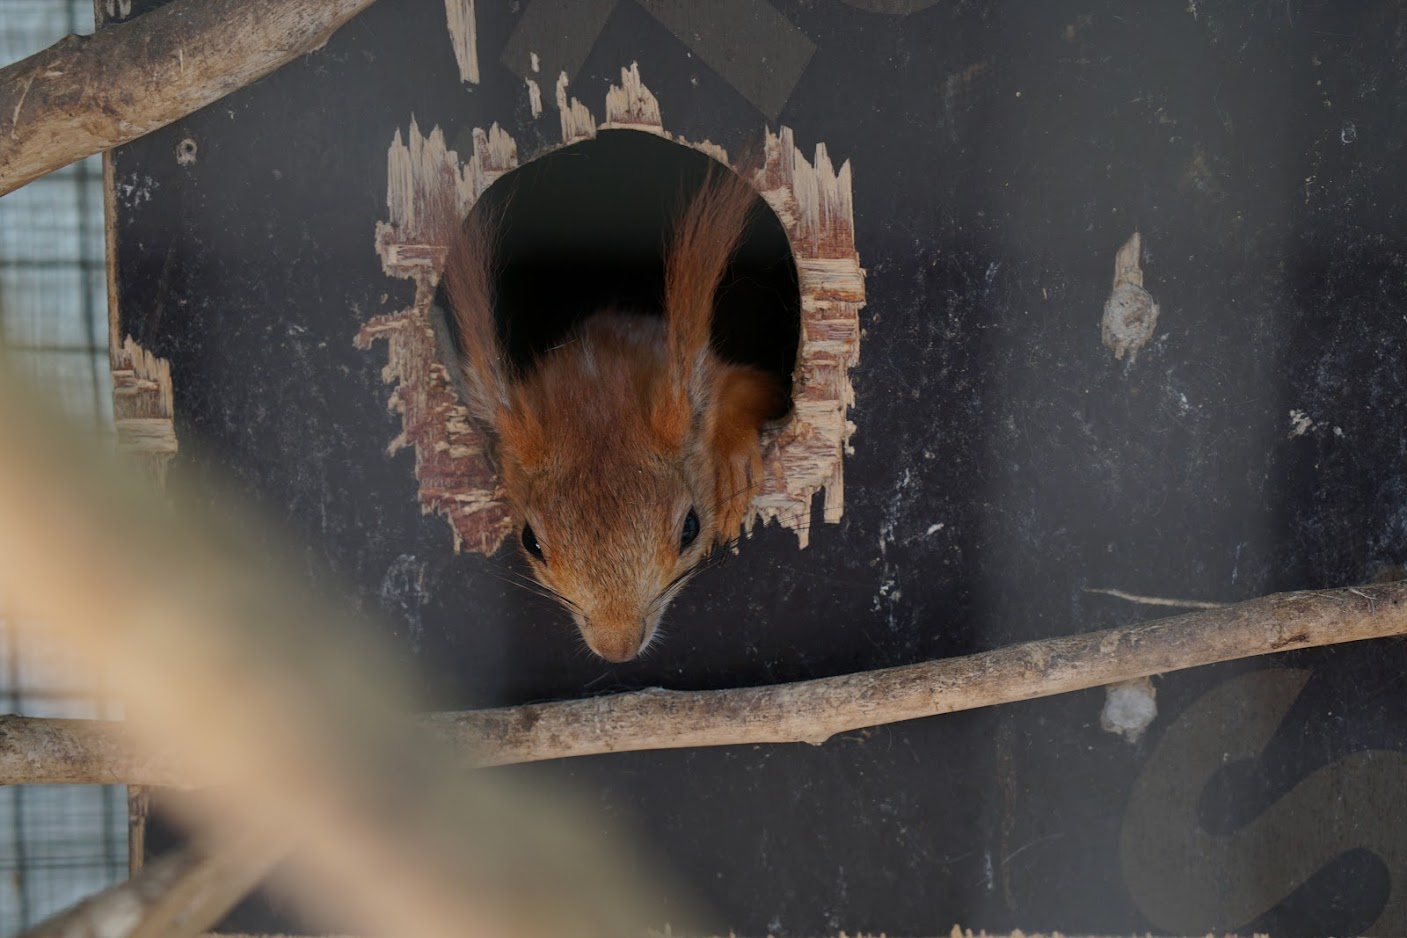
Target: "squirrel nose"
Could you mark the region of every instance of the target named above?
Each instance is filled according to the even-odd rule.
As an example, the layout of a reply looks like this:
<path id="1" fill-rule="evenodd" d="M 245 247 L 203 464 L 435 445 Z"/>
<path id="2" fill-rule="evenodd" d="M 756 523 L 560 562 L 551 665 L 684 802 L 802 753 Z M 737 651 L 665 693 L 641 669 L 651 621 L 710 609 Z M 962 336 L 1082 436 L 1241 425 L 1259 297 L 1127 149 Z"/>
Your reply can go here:
<path id="1" fill-rule="evenodd" d="M 598 656 L 611 663 L 624 663 L 635 658 L 643 644 L 646 624 L 643 619 L 635 630 L 612 628 L 589 628 L 585 637 L 588 645 Z"/>

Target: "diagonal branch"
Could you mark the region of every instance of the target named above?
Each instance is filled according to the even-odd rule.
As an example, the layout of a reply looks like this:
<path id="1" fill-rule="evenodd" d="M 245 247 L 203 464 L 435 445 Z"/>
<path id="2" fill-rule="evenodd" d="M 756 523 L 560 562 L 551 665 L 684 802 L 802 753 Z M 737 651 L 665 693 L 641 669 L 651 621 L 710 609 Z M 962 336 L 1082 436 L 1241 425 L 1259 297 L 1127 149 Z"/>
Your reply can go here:
<path id="1" fill-rule="evenodd" d="M 107 938 L 179 938 L 200 933 L 217 924 L 268 873 L 285 852 L 276 838 L 246 836 L 225 838 L 218 846 L 202 851 L 188 845 L 147 865 L 140 873 L 33 927 L 19 938 L 89 938 L 98 934 Z"/>

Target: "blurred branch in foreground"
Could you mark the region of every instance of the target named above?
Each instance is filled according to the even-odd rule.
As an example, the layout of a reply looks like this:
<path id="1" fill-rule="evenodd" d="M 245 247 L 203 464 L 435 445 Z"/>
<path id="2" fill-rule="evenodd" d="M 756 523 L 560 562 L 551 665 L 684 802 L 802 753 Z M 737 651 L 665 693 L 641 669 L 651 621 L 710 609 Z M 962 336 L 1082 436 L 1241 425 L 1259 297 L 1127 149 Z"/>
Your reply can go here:
<path id="1" fill-rule="evenodd" d="M 236 527 L 185 503 L 179 516 L 161 506 L 143 481 L 125 473 L 113 457 L 83 443 L 0 372 L 0 586 L 16 613 L 52 624 L 102 685 L 113 689 L 126 706 L 129 741 L 159 762 L 173 751 L 196 777 L 220 781 L 191 799 L 183 820 L 215 843 L 222 830 L 276 830 L 293 845 L 286 884 L 302 909 L 324 926 L 363 934 L 455 938 L 482 935 L 622 936 L 639 930 L 643 896 L 659 891 L 659 881 L 631 870 L 597 833 L 585 834 L 584 816 L 515 782 L 513 791 L 481 774 L 465 773 L 409 721 L 398 702 L 407 698 L 386 654 L 359 624 L 306 597 L 307 587 L 277 573 L 283 566 L 265 544 L 251 544 Z"/>

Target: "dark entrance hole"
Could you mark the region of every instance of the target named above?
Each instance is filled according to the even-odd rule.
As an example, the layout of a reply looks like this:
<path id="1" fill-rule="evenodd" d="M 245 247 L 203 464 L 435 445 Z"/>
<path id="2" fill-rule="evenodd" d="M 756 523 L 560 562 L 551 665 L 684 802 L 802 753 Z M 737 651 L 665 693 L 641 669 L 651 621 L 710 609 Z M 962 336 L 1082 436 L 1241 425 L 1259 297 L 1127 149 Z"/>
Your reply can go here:
<path id="1" fill-rule="evenodd" d="M 664 284 L 664 252 L 675 220 L 685 202 L 699 187 L 713 158 L 693 149 L 645 132 L 614 130 L 549 153 L 503 176 L 485 191 L 473 211 L 487 211 L 500 220 L 496 245 L 496 313 L 500 336 L 513 363 L 526 368 L 578 321 L 605 307 L 661 313 Z M 726 273 L 717 296 L 713 335 L 714 349 L 726 359 L 766 369 L 783 379 L 789 393 L 796 360 L 800 325 L 800 299 L 796 267 L 786 232 L 776 215 L 759 196 L 741 247 Z"/>

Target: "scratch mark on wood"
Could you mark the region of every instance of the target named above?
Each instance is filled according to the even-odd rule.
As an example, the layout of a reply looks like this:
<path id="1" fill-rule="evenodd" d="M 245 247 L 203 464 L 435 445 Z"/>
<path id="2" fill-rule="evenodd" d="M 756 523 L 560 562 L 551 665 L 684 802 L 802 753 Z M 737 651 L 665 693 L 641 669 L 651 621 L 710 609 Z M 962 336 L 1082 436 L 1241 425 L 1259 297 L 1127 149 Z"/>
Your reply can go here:
<path id="1" fill-rule="evenodd" d="M 32 86 L 37 77 L 36 75 L 31 75 L 25 86 L 24 90 L 16 104 L 12 116 L 11 138 L 16 139 L 18 135 L 18 129 L 20 114 L 25 101 Z"/>

